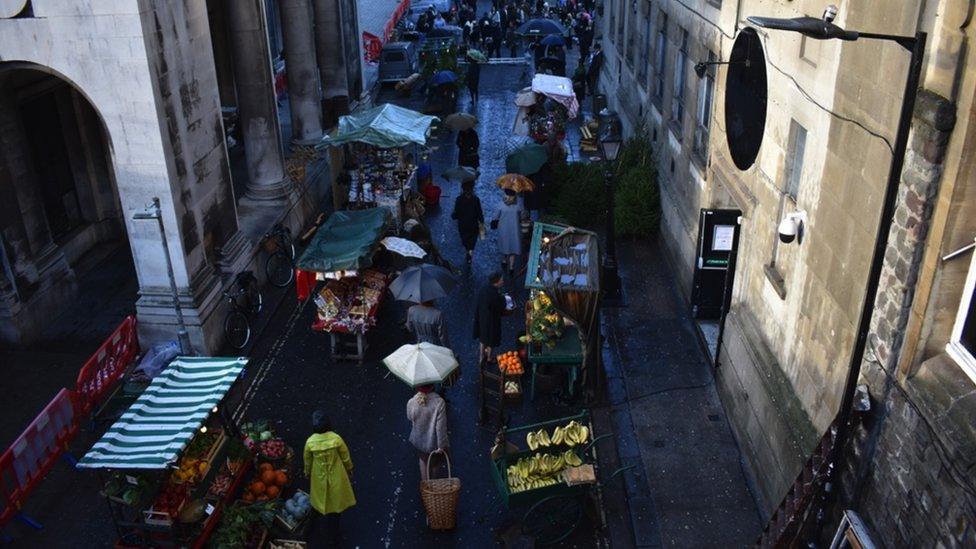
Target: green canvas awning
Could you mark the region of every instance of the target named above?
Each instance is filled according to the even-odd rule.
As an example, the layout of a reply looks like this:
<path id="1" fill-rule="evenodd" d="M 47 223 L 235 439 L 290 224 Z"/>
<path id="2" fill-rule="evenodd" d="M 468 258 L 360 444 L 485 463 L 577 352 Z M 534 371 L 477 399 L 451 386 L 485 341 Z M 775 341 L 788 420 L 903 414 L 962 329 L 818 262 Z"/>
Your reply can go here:
<path id="1" fill-rule="evenodd" d="M 317 231 L 311 242 L 296 264 L 297 268 L 308 271 L 325 272 L 362 269 L 372 265 L 372 256 L 385 232 L 391 215 L 390 210 L 384 207 L 361 210 L 346 210 L 334 212 L 329 218 Z"/>
<path id="2" fill-rule="evenodd" d="M 78 467 L 88 468 L 143 469 L 164 469 L 174 464 L 182 452 L 239 376 L 247 362 L 248 358 L 204 357 L 177 357 L 156 377 L 139 397 L 78 463 Z"/>
<path id="3" fill-rule="evenodd" d="M 317 147 L 337 146 L 353 142 L 365 143 L 380 148 L 389 148 L 402 147 L 412 143 L 422 145 L 426 143 L 431 124 L 439 118 L 427 115 L 388 103 L 360 112 L 340 117 L 337 129 L 332 135 L 326 135 Z"/>

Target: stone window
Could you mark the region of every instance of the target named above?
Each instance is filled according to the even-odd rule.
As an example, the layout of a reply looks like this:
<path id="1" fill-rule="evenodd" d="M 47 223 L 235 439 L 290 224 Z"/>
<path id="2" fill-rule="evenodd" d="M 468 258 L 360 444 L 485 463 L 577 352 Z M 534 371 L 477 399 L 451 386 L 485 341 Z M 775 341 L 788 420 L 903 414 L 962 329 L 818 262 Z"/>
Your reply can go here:
<path id="1" fill-rule="evenodd" d="M 640 59 L 638 63 L 638 79 L 641 85 L 648 85 L 647 80 L 651 41 L 652 37 L 651 8 L 650 1 L 643 2 L 642 10 L 643 14 L 643 30 L 642 45 Z"/>
<path id="2" fill-rule="evenodd" d="M 665 83 L 665 76 L 668 15 L 660 10 L 658 20 L 658 29 L 656 45 L 655 46 L 654 87 L 652 96 L 656 104 L 660 107 L 663 100 Z"/>
<path id="3" fill-rule="evenodd" d="M 674 67 L 673 82 L 673 95 L 671 105 L 671 125 L 677 139 L 681 142 L 684 114 L 685 76 L 688 53 L 687 50 L 689 33 L 684 29 L 680 29 L 680 43 Z"/>
<path id="4" fill-rule="evenodd" d="M 970 266 L 950 340 L 946 348 L 947 352 L 972 380 L 976 382 L 976 295 L 976 253 L 974 251 Z"/>
<path id="5" fill-rule="evenodd" d="M 712 108 L 715 76 L 714 65 L 708 65 L 705 74 L 698 81 L 696 114 L 692 158 L 702 166 L 706 164 L 710 124 L 710 119 Z M 716 58 L 715 54 L 709 50 L 707 57 L 709 62 L 714 62 Z"/>

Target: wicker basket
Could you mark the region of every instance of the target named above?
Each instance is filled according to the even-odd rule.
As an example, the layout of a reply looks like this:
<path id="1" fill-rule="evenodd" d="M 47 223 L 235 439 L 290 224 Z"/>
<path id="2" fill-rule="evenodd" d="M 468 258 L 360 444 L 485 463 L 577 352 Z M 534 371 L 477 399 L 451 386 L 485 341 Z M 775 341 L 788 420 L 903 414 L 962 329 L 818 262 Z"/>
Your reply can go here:
<path id="1" fill-rule="evenodd" d="M 427 472 L 428 480 L 421 481 L 420 486 L 421 497 L 428 517 L 428 524 L 431 529 L 440 530 L 452 529 L 456 526 L 457 508 L 461 485 L 460 479 L 452 477 L 450 459 L 444 451 L 435 451 L 428 456 L 427 465 Z M 430 479 L 430 458 L 437 453 L 443 454 L 447 462 L 448 478 L 436 479 Z"/>

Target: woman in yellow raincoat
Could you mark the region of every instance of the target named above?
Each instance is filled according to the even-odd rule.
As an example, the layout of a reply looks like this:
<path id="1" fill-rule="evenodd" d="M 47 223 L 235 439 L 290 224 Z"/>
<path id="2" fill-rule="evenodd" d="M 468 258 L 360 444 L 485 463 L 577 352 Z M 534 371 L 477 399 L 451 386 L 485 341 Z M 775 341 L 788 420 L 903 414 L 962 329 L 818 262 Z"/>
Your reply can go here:
<path id="1" fill-rule="evenodd" d="M 331 422 L 324 412 L 318 410 L 313 413 L 312 421 L 314 433 L 306 441 L 303 454 L 304 462 L 304 472 L 310 481 L 310 500 L 312 508 L 325 516 L 327 532 L 324 537 L 330 540 L 333 545 L 338 545 L 339 537 L 339 514 L 356 503 L 350 480 L 353 467 L 346 444 L 340 436 L 332 431 Z"/>

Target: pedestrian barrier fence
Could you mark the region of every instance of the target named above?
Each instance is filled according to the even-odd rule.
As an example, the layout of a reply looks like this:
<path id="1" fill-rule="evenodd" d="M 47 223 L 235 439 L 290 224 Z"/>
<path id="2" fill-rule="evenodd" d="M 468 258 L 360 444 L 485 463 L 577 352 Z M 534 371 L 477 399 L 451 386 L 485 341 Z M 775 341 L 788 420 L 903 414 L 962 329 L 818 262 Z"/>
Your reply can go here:
<path id="1" fill-rule="evenodd" d="M 121 379 L 127 368 L 136 357 L 139 351 L 136 320 L 134 316 L 128 316 L 83 366 L 78 376 L 75 390 L 80 408 L 79 414 L 88 414 L 101 405 L 117 382 Z"/>
<path id="2" fill-rule="evenodd" d="M 16 516 L 35 529 L 41 526 L 21 513 L 23 503 L 60 457 L 67 452 L 69 443 L 78 431 L 77 394 L 69 389 L 62 389 L 5 452 L 0 457 L 0 526 L 4 526 Z"/>

